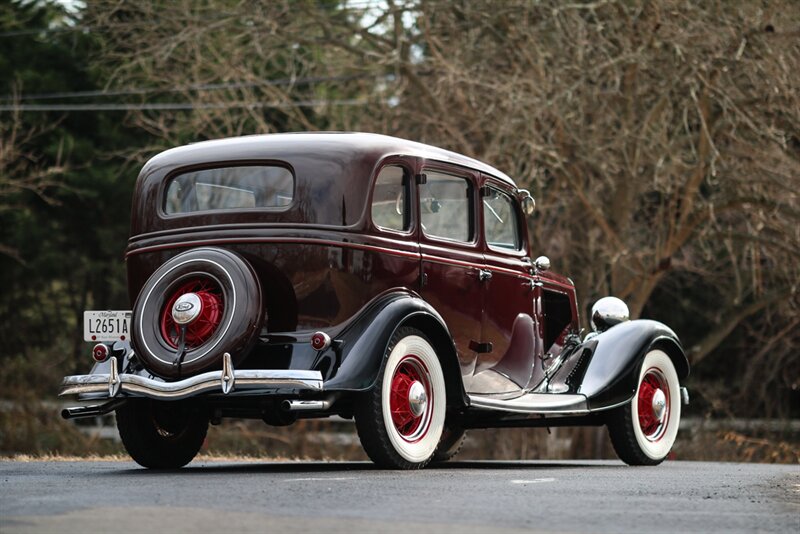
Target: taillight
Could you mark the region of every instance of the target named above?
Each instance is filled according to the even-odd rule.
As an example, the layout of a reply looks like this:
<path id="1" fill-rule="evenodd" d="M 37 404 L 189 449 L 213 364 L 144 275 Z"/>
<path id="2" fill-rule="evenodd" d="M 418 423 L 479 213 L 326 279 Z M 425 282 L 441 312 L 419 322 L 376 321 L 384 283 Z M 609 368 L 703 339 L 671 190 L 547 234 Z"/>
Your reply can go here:
<path id="1" fill-rule="evenodd" d="M 312 335 L 311 340 L 311 344 L 313 349 L 319 351 L 327 349 L 331 343 L 331 339 L 326 333 L 322 332 L 317 332 Z"/>
<path id="2" fill-rule="evenodd" d="M 107 345 L 101 343 L 94 346 L 92 350 L 92 357 L 96 362 L 101 363 L 108 359 L 109 351 Z"/>

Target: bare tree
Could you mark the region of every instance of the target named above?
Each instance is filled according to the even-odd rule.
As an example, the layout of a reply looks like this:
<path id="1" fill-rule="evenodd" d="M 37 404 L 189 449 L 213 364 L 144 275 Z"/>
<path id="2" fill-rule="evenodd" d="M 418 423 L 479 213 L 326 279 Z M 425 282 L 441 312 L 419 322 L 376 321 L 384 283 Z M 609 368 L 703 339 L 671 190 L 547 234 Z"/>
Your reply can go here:
<path id="1" fill-rule="evenodd" d="M 54 163 L 44 163 L 40 154 L 35 153 L 31 147 L 36 139 L 46 134 L 55 124 L 47 127 L 27 125 L 23 122 L 19 111 L 15 109 L 0 116 L 0 212 L 20 209 L 22 205 L 19 200 L 21 194 L 32 193 L 48 203 L 55 203 L 56 201 L 52 194 L 55 188 L 63 187 L 57 177 L 67 169 L 63 159 L 63 145 L 60 146 Z M 16 250 L 6 244 L 0 243 L 0 254 L 12 257 L 18 261 L 23 262 Z"/>
<path id="2" fill-rule="evenodd" d="M 176 97 L 191 104 L 191 111 L 134 112 L 130 119 L 171 143 L 193 138 L 300 129 L 355 129 L 388 133 L 447 147 L 491 162 L 534 190 L 541 208 L 531 223 L 534 250 L 550 255 L 560 270 L 571 273 L 586 303 L 609 293 L 626 299 L 634 315 L 680 316 L 704 325 L 689 347 L 693 364 L 700 366 L 732 333 L 744 330 L 742 353 L 749 356 L 747 388 L 762 379 L 789 387 L 798 379 L 755 372 L 774 357 L 790 372 L 799 370 L 797 323 L 800 270 L 800 74 L 800 14 L 791 1 L 687 3 L 676 0 L 573 2 L 521 0 L 494 1 L 390 0 L 384 3 L 299 1 L 194 3 L 196 2 L 91 2 L 87 21 L 106 37 L 103 61 L 117 67 L 109 87 L 147 86 L 165 93 L 146 93 L 141 100 L 163 102 Z M 671 295 L 666 306 L 647 308 L 661 294 Z"/>

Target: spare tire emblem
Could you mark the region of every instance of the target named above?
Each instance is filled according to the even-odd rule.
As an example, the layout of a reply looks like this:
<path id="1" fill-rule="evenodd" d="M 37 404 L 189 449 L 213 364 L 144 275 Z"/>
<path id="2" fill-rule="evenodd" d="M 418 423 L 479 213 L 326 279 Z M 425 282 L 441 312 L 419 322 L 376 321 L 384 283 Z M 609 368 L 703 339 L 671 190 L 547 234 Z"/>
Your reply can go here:
<path id="1" fill-rule="evenodd" d="M 171 313 L 176 324 L 181 325 L 188 325 L 199 317 L 202 311 L 202 302 L 199 296 L 195 293 L 186 293 L 178 298 L 173 306 Z"/>

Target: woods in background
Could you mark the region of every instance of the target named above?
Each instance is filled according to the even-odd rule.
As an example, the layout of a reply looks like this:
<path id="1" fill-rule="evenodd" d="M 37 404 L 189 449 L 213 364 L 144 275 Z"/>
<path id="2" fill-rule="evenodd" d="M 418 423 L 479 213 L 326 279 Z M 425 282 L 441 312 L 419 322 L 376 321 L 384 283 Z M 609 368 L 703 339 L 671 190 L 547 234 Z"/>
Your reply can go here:
<path id="1" fill-rule="evenodd" d="M 553 1 L 384 0 L 185 1 L 95 1 L 71 14 L 49 5 L 0 1 L 0 198 L 0 267 L 5 288 L 0 293 L 1 378 L 7 394 L 33 381 L 51 393 L 61 375 L 89 364 L 78 321 L 83 308 L 128 308 L 122 258 L 127 236 L 131 188 L 139 165 L 162 148 L 209 138 L 295 130 L 354 130 L 384 133 L 446 147 L 493 164 L 533 191 L 539 208 L 529 223 L 535 254 L 545 254 L 575 281 L 584 311 L 598 298 L 612 293 L 628 301 L 633 315 L 659 319 L 673 326 L 684 342 L 694 367 L 690 382 L 694 404 L 706 414 L 797 418 L 800 395 L 800 200 L 800 15 L 792 0 L 715 2 Z"/>

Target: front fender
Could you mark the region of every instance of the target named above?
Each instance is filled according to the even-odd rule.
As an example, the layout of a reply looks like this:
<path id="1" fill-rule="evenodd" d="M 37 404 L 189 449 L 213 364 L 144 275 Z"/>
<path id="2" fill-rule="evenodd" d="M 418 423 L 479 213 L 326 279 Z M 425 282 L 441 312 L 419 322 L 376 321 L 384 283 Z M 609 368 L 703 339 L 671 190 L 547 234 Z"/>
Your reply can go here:
<path id="1" fill-rule="evenodd" d="M 406 290 L 399 290 L 381 296 L 356 319 L 341 335 L 342 347 L 341 352 L 342 362 L 335 375 L 324 383 L 324 390 L 329 391 L 365 391 L 373 387 L 378 377 L 389 343 L 396 330 L 402 326 L 412 326 L 421 330 L 429 337 L 439 356 L 446 378 L 449 399 L 465 399 L 462 386 L 455 346 L 444 321 L 438 312 L 428 303 L 414 293 Z"/>
<path id="2" fill-rule="evenodd" d="M 689 363 L 677 335 L 667 326 L 657 321 L 640 319 L 619 324 L 592 338 L 584 344 L 588 348 L 594 347 L 578 392 L 586 396 L 589 410 L 599 410 L 616 406 L 630 400 L 635 393 L 641 366 L 645 356 L 651 349 L 660 349 L 667 353 L 675 366 L 679 379 L 685 378 L 689 373 Z"/>

